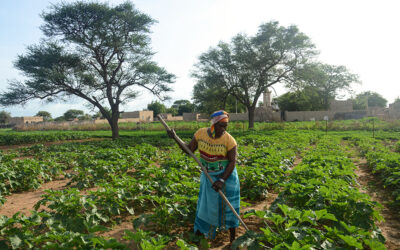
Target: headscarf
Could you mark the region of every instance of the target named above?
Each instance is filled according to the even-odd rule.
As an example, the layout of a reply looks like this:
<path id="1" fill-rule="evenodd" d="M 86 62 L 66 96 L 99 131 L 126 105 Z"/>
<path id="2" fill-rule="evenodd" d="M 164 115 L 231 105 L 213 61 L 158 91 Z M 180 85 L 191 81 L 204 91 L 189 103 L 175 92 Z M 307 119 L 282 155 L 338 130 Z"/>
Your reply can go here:
<path id="1" fill-rule="evenodd" d="M 214 112 L 211 116 L 211 129 L 210 127 L 212 137 L 215 138 L 215 127 L 214 129 L 215 124 L 221 121 L 222 122 L 229 122 L 229 115 L 226 111 L 222 110 L 221 110 Z"/>

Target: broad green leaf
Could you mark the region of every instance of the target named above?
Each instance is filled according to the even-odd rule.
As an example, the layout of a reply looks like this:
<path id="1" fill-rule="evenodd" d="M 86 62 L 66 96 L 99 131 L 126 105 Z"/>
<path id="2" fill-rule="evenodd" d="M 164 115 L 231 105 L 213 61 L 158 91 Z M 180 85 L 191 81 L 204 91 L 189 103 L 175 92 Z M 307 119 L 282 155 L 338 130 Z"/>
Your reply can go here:
<path id="1" fill-rule="evenodd" d="M 18 235 L 14 235 L 9 237 L 11 244 L 12 248 L 15 249 L 21 247 L 21 245 L 22 241 Z"/>
<path id="2" fill-rule="evenodd" d="M 189 244 L 182 239 L 178 239 L 177 244 L 176 242 L 177 246 L 179 246 L 181 250 L 198 250 L 198 248 Z"/>
<path id="3" fill-rule="evenodd" d="M 359 242 L 357 241 L 359 240 L 351 236 L 347 235 L 337 235 L 349 246 L 351 246 L 356 247 L 360 249 L 363 249 L 362 244 Z"/>

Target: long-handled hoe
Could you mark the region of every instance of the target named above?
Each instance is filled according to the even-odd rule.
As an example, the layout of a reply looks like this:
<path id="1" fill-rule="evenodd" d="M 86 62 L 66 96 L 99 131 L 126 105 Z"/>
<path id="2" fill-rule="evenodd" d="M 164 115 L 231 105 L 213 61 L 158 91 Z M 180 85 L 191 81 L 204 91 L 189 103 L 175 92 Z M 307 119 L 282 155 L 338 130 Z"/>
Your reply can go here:
<path id="1" fill-rule="evenodd" d="M 198 164 L 212 185 L 213 181 L 206 169 L 201 163 L 200 161 L 186 145 L 176 134 L 175 136 L 174 136 L 177 142 Z M 246 231 L 250 231 L 246 225 L 237 213 L 235 209 L 232 206 L 224 194 L 220 189 L 218 192 L 219 194 L 232 211 L 233 213 L 239 220 L 246 230 Z M 167 131 L 172 131 L 159 114 L 158 117 L 160 121 L 163 125 Z"/>

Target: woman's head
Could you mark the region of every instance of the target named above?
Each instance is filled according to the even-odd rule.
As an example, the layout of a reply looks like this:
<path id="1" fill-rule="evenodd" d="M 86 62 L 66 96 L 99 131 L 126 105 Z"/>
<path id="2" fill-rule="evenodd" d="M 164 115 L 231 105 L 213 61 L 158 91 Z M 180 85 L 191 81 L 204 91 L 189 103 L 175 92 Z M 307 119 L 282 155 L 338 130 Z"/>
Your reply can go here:
<path id="1" fill-rule="evenodd" d="M 229 120 L 229 114 L 225 111 L 221 110 L 214 112 L 211 116 L 211 133 L 214 138 L 219 137 L 226 131 Z"/>

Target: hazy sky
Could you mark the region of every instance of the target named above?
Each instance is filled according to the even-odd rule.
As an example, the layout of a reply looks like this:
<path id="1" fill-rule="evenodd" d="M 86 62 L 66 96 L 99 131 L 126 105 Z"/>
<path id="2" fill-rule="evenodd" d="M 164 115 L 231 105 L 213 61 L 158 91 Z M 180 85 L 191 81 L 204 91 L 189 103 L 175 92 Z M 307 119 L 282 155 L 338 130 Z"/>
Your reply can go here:
<path id="1" fill-rule="evenodd" d="M 363 85 L 354 86 L 356 93 L 368 90 L 378 92 L 392 103 L 400 94 L 400 83 L 397 69 L 400 56 L 400 34 L 399 30 L 400 18 L 399 12 L 400 2 L 396 0 L 383 0 L 377 1 L 355 0 L 220 0 L 138 0 L 133 2 L 137 8 L 158 21 L 152 28 L 152 47 L 156 53 L 154 60 L 178 77 L 173 86 L 174 90 L 171 94 L 172 100 L 183 99 L 191 99 L 193 86 L 196 82 L 189 76 L 199 55 L 222 40 L 227 41 L 240 32 L 254 35 L 260 24 L 274 20 L 279 21 L 282 26 L 297 25 L 302 32 L 309 36 L 320 52 L 319 60 L 324 63 L 346 66 L 351 72 L 359 75 Z M 0 11 L 0 91 L 4 91 L 9 80 L 22 78 L 21 74 L 12 66 L 18 54 L 24 54 L 28 45 L 36 44 L 43 35 L 38 27 L 43 23 L 39 14 L 49 6 L 59 2 L 54 0 L 2 0 Z M 4 108 L 14 116 L 32 116 L 42 109 L 48 111 L 55 117 L 62 115 L 67 110 L 73 108 L 87 110 L 79 98 L 67 103 L 47 104 L 34 100 L 24 107 L 19 106 Z M 141 110 L 155 98 L 144 91 L 139 98 L 122 108 L 126 111 Z M 276 90 L 279 96 L 286 91 L 277 85 Z M 117 4 L 125 1 L 114 0 L 110 4 Z"/>

